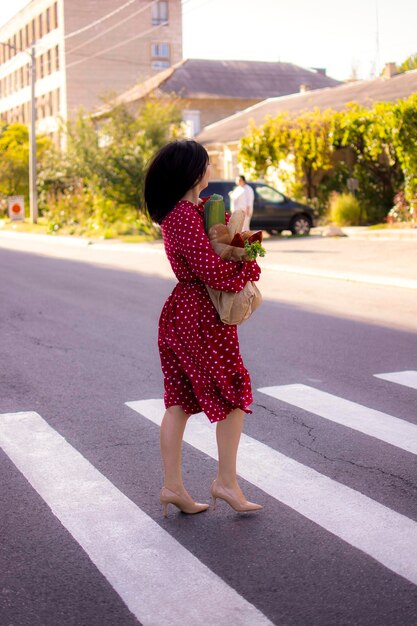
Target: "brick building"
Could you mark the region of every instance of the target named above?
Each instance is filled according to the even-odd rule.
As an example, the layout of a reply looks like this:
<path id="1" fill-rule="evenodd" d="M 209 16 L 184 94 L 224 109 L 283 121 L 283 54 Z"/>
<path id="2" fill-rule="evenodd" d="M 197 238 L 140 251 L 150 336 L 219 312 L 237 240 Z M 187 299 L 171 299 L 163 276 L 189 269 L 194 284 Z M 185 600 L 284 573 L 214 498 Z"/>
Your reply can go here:
<path id="1" fill-rule="evenodd" d="M 144 80 L 182 59 L 182 35 L 181 0 L 97 0 L 33 0 L 0 28 L 0 51 L 0 117 L 3 121 L 28 123 L 30 119 L 29 55 L 25 52 L 35 41 L 36 51 L 36 91 L 37 131 L 53 135 L 58 130 L 59 118 L 67 119 L 79 107 L 90 110 L 100 104 L 102 96 L 122 92 L 135 82 Z"/>

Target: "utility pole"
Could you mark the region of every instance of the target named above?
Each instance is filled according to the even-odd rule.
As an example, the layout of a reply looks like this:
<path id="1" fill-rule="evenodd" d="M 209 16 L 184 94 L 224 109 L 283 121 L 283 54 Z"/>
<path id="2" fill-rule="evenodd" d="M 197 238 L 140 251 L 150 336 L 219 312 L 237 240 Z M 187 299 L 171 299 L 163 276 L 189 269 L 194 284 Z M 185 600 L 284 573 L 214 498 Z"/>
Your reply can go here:
<path id="1" fill-rule="evenodd" d="M 379 13 L 378 0 L 376 0 L 375 4 L 376 14 L 376 58 L 375 62 L 376 68 L 376 77 L 378 77 L 380 70 L 380 46 L 379 25 Z"/>
<path id="2" fill-rule="evenodd" d="M 37 172 L 36 149 L 36 99 L 35 95 L 36 75 L 36 59 L 35 54 L 36 50 L 34 44 L 32 44 L 30 54 L 31 58 L 30 75 L 31 99 L 31 113 L 30 136 L 29 167 L 30 197 L 30 218 L 32 223 L 36 223 L 38 219 L 37 184 L 36 186 Z"/>
<path id="3" fill-rule="evenodd" d="M 30 142 L 29 153 L 29 183 L 30 215 L 30 219 L 32 223 L 36 223 L 38 218 L 37 188 L 36 183 L 37 177 L 36 170 L 37 166 L 36 159 L 36 99 L 35 95 L 36 75 L 36 51 L 35 42 L 32 43 L 30 52 L 27 50 L 20 50 L 13 45 L 8 43 L 0 42 L 1 46 L 6 46 L 16 52 L 24 52 L 30 55 L 31 60 L 29 69 L 30 73 L 31 105 L 31 117 L 29 137 Z"/>

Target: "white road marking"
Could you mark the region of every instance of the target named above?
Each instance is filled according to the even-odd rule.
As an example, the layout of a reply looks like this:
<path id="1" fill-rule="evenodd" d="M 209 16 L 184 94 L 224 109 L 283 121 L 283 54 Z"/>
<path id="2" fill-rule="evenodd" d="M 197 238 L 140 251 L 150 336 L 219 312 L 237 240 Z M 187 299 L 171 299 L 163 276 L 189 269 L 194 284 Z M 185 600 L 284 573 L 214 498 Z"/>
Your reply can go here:
<path id="1" fill-rule="evenodd" d="M 417 585 L 417 523 L 362 494 L 282 454 L 262 443 L 243 434 L 240 443 L 238 459 L 238 473 L 243 478 L 351 545 L 369 555 L 389 569 Z M 204 415 L 190 417 L 185 432 L 184 441 L 217 460 L 217 452 L 215 440 L 215 430 Z M 125 403 L 131 408 L 154 423 L 160 426 L 164 410 L 163 401 L 154 399 Z"/>
<path id="2" fill-rule="evenodd" d="M 408 371 L 393 372 L 387 373 L 375 374 L 374 377 L 378 378 L 392 382 L 415 389 L 417 389 L 417 371 L 410 370 Z"/>
<path id="3" fill-rule="evenodd" d="M 318 268 L 309 268 L 302 266 L 292 266 L 284 264 L 261 262 L 262 269 L 295 274 L 307 275 L 313 277 L 326 278 L 361 283 L 372 284 L 382 286 L 406 288 L 413 289 L 417 289 L 417 280 L 397 277 L 370 275 L 347 272 L 338 272 L 330 270 L 322 270 Z"/>
<path id="4" fill-rule="evenodd" d="M 417 455 L 417 426 L 409 422 L 314 388 L 301 384 L 288 385 L 260 388 L 258 391 L 334 422 L 358 431 Z"/>
<path id="5" fill-rule="evenodd" d="M 35 412 L 0 414 L 0 443 L 6 453 L 88 555 L 140 622 L 146 626 L 193 626 L 201 624 L 214 626 L 236 624 L 243 626 L 272 624 L 263 614 L 224 582 L 124 495 Z"/>

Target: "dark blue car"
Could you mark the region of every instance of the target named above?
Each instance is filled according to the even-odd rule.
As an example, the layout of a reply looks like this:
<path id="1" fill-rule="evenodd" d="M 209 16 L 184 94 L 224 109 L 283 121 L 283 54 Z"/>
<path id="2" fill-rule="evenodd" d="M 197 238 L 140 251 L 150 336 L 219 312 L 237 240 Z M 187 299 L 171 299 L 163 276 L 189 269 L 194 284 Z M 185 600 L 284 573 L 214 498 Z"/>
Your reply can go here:
<path id="1" fill-rule="evenodd" d="M 293 235 L 307 235 L 314 224 L 314 209 L 290 199 L 272 187 L 261 182 L 248 182 L 254 192 L 254 209 L 251 224 L 251 230 L 264 230 L 271 234 L 278 234 L 285 230 L 290 230 Z M 223 196 L 225 202 L 226 210 L 230 211 L 230 202 L 229 193 L 236 187 L 234 180 L 210 180 L 207 187 L 201 192 L 201 196 L 206 196 L 217 193 Z"/>

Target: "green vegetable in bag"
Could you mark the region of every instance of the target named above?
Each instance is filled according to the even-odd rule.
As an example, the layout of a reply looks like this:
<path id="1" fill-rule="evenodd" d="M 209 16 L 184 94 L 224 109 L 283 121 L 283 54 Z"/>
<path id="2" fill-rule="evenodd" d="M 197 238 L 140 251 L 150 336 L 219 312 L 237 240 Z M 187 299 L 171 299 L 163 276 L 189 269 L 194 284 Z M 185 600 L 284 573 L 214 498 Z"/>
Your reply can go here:
<path id="1" fill-rule="evenodd" d="M 212 194 L 205 204 L 204 209 L 204 224 L 206 233 L 208 233 L 211 227 L 216 224 L 225 224 L 225 207 L 224 203 L 223 196 L 219 194 Z"/>

